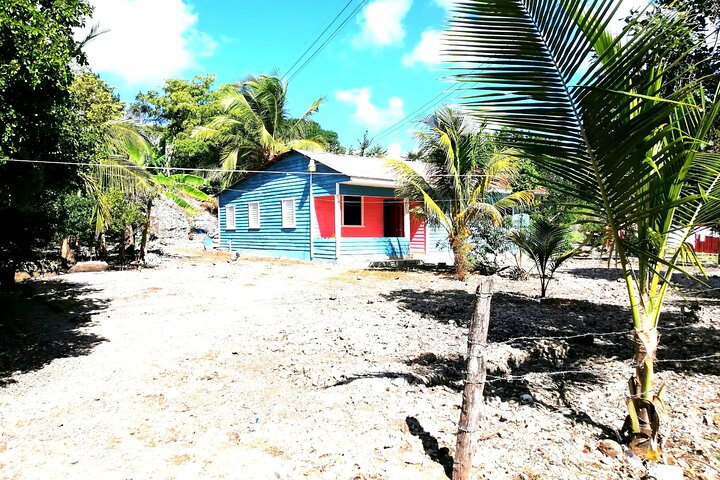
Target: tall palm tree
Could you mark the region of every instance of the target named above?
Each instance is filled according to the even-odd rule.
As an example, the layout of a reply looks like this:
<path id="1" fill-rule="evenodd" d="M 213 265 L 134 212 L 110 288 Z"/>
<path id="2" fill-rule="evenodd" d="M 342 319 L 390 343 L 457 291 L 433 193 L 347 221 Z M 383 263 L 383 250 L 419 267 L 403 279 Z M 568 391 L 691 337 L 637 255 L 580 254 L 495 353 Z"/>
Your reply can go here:
<path id="1" fill-rule="evenodd" d="M 317 111 L 324 99 L 320 98 L 313 102 L 303 115 L 291 122 L 287 110 L 287 84 L 274 76 L 261 75 L 250 77 L 242 82 L 222 87 L 220 93 L 220 101 L 223 111 L 206 125 L 195 130 L 194 134 L 197 138 L 213 140 L 222 146 L 222 171 L 235 171 L 239 166 L 250 169 L 262 165 L 277 155 L 285 152 L 292 148 L 299 148 L 309 150 L 325 150 L 325 142 L 320 138 L 306 138 L 303 130 L 304 121 Z M 240 175 L 231 173 L 222 177 L 224 186 L 233 183 Z"/>
<path id="2" fill-rule="evenodd" d="M 720 164 L 718 155 L 704 153 L 705 139 L 718 114 L 720 104 L 702 88 L 702 79 L 682 86 L 664 75 L 674 65 L 669 56 L 678 32 L 686 28 L 683 16 L 669 16 L 667 21 L 647 24 L 632 20 L 617 37 L 606 32 L 623 0 L 479 0 L 458 2 L 448 37 L 448 47 L 461 71 L 454 77 L 474 93 L 466 98 L 466 106 L 483 121 L 525 133 L 503 143 L 517 148 L 553 175 L 547 181 L 557 189 L 571 196 L 588 221 L 608 227 L 625 280 L 634 328 L 635 371 L 629 382 L 628 427 L 631 446 L 651 458 L 658 458 L 657 434 L 664 410 L 663 392 L 653 388 L 653 370 L 658 344 L 657 324 L 673 271 L 682 270 L 677 259 L 691 251 L 684 242 L 697 226 L 717 219 Z M 671 234 L 679 234 L 681 241 L 677 249 L 668 243 Z M 661 99 L 659 92 L 671 92 Z"/>
<path id="3" fill-rule="evenodd" d="M 469 269 L 469 262 L 471 227 L 482 219 L 497 225 L 501 224 L 504 211 L 517 207 L 525 207 L 533 202 L 534 196 L 530 191 L 513 192 L 507 195 L 498 195 L 499 190 L 506 190 L 512 180 L 518 174 L 516 160 L 511 151 L 499 151 L 481 125 L 470 118 L 449 108 L 443 108 L 424 120 L 424 129 L 416 133 L 420 146 L 420 157 L 425 160 L 424 172 L 418 172 L 403 161 L 391 159 L 388 163 L 398 176 L 401 194 L 414 198 L 422 198 L 424 202 L 423 212 L 429 221 L 445 228 L 454 254 L 457 278 L 464 279 Z"/>

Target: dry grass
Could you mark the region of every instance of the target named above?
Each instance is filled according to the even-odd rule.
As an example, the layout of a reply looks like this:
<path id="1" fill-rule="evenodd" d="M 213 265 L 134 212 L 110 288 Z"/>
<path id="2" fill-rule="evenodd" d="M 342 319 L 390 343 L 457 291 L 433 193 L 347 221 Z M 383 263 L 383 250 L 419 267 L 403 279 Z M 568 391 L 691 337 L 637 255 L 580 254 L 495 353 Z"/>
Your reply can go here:
<path id="1" fill-rule="evenodd" d="M 190 455 L 184 454 L 180 455 L 176 455 L 172 456 L 169 460 L 170 463 L 174 465 L 181 465 L 190 461 L 191 459 Z"/>
<path id="2" fill-rule="evenodd" d="M 332 282 L 352 284 L 361 284 L 374 280 L 409 280 L 414 278 L 418 278 L 419 273 L 413 272 L 405 272 L 382 270 L 351 269 L 340 273 L 329 278 L 328 281 Z"/>

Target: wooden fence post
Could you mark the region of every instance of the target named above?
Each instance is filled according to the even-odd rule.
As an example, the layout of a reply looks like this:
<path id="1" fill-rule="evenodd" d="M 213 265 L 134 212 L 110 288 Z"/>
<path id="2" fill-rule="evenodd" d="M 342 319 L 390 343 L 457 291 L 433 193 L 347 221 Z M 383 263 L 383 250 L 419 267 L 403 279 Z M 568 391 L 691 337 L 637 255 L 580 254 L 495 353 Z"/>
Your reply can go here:
<path id="1" fill-rule="evenodd" d="M 464 389 L 462 406 L 458 428 L 456 450 L 453 466 L 453 480 L 469 480 L 476 447 L 477 431 L 479 427 L 480 413 L 483 397 L 483 393 L 486 374 L 485 353 L 489 323 L 493 281 L 492 277 L 484 277 L 477 288 L 473 314 L 469 325 L 468 340 L 467 371 Z"/>

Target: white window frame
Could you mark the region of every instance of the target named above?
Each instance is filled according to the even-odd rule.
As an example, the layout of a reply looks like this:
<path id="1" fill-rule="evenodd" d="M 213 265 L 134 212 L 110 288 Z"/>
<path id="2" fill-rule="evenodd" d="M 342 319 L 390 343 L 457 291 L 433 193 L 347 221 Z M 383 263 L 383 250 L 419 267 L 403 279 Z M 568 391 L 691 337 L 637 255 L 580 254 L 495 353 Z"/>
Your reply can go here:
<path id="1" fill-rule="evenodd" d="M 225 230 L 236 230 L 236 206 L 233 204 L 229 204 L 225 206 Z"/>
<path id="2" fill-rule="evenodd" d="M 283 229 L 289 229 L 297 227 L 296 218 L 296 213 L 295 198 L 289 198 L 287 199 L 281 199 L 281 221 Z M 286 214 L 290 214 L 291 218 L 286 218 Z"/>
<path id="3" fill-rule="evenodd" d="M 365 219 L 364 196 L 358 195 L 341 195 L 341 226 L 344 227 L 357 228 L 361 228 L 365 227 Z M 361 221 L 361 225 L 349 225 L 345 224 L 344 212 L 345 210 L 345 198 L 349 196 L 352 197 L 359 197 L 360 199 Z"/>
<path id="4" fill-rule="evenodd" d="M 261 229 L 261 220 L 260 201 L 255 201 L 253 202 L 248 202 L 247 207 L 248 205 L 248 229 Z M 252 211 L 254 207 L 256 210 L 256 221 L 254 221 Z"/>

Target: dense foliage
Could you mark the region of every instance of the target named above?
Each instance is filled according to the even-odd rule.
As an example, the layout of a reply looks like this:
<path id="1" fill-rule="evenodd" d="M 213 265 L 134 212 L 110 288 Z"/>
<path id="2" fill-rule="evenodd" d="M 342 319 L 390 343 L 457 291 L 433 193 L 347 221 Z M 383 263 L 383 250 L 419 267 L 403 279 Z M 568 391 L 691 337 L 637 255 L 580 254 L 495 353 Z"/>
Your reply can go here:
<path id="1" fill-rule="evenodd" d="M 73 39 L 73 28 L 82 26 L 85 18 L 91 11 L 87 3 L 80 0 L 58 0 L 51 2 L 23 0 L 6 0 L 0 3 L 0 158 L 28 160 L 44 160 L 74 163 L 88 161 L 92 154 L 92 143 L 85 133 L 73 108 L 70 86 L 73 80 L 72 65 L 84 63 L 79 43 Z M 78 167 L 73 165 L 56 165 L 0 161 L 0 223 L 4 226 L 0 244 L 0 268 L 7 272 L 21 259 L 31 255 L 33 247 L 50 239 L 54 232 L 50 228 L 48 204 L 56 202 L 68 192 L 79 187 Z"/>
<path id="2" fill-rule="evenodd" d="M 209 141 L 202 141 L 192 136 L 194 130 L 207 122 L 221 111 L 218 101 L 218 93 L 212 87 L 215 80 L 213 75 L 195 76 L 192 80 L 167 79 L 161 91 L 153 90 L 138 94 L 129 111 L 144 123 L 153 127 L 159 136 L 158 148 L 164 153 L 163 164 L 170 167 L 195 168 L 212 168 L 218 166 L 220 155 L 220 148 L 216 143 Z"/>

